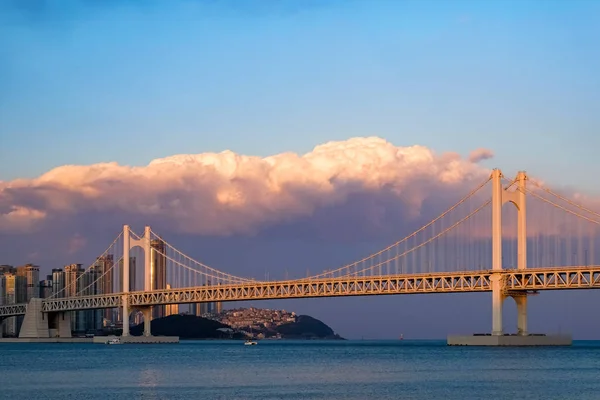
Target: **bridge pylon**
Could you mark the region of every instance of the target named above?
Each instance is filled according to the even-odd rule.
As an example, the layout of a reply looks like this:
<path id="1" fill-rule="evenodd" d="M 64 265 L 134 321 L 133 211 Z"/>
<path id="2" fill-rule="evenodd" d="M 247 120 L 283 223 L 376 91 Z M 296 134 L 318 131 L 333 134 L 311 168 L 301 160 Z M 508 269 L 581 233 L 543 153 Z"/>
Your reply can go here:
<path id="1" fill-rule="evenodd" d="M 123 231 L 123 290 L 122 305 L 123 325 L 122 336 L 130 336 L 129 316 L 130 312 L 128 301 L 130 289 L 132 286 L 132 282 L 129 282 L 130 255 L 129 257 L 130 250 L 136 247 L 141 247 L 144 251 L 144 291 L 150 291 L 154 288 L 152 287 L 151 236 L 152 235 L 150 226 L 145 226 L 144 235 L 138 239 L 131 236 L 130 226 L 124 224 Z M 150 325 L 151 327 L 152 306 L 147 306 L 143 307 L 137 306 L 136 310 L 142 311 L 144 318 L 144 336 L 151 336 Z"/>
<path id="2" fill-rule="evenodd" d="M 513 204 L 517 209 L 517 261 L 519 270 L 527 268 L 526 184 L 527 176 L 525 172 L 520 171 L 515 180 L 517 187 L 516 191 L 509 191 L 502 184 L 502 172 L 498 169 L 494 169 L 491 174 L 492 186 L 492 270 L 499 272 L 491 276 L 492 290 L 492 336 L 500 336 L 504 335 L 503 324 L 503 308 L 504 300 L 508 297 L 512 297 L 517 305 L 517 325 L 518 335 L 527 336 L 527 292 L 506 292 L 504 278 L 502 272 L 502 207 L 507 202 Z"/>

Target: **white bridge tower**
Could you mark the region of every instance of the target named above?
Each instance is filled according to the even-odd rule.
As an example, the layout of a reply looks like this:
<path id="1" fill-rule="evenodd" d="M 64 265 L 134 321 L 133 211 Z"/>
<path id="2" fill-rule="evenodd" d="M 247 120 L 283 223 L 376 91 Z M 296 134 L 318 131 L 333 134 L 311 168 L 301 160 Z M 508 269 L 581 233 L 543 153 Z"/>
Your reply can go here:
<path id="1" fill-rule="evenodd" d="M 518 173 L 515 182 L 517 186 L 515 191 L 509 191 L 502 186 L 502 172 L 496 168 L 492 173 L 492 270 L 500 272 L 502 268 L 502 208 L 505 203 L 512 203 L 518 210 L 517 231 L 518 270 L 527 268 L 526 197 L 526 186 L 527 174 L 522 171 Z M 515 300 L 517 307 L 517 335 L 527 336 L 527 292 L 505 292 L 504 276 L 500 273 L 494 273 L 491 278 L 492 292 L 492 335 L 496 336 L 503 335 L 503 304 L 506 297 L 511 297 Z"/>
<path id="2" fill-rule="evenodd" d="M 122 336 L 129 336 L 129 315 L 130 313 L 128 301 L 128 294 L 130 290 L 129 274 L 130 262 L 129 254 L 131 249 L 135 248 L 136 246 L 141 247 L 144 251 L 144 291 L 152 291 L 152 264 L 151 259 L 152 255 L 151 238 L 152 233 L 150 226 L 145 226 L 144 234 L 140 239 L 132 238 L 129 225 L 124 225 L 123 230 L 123 286 L 122 309 L 123 327 Z M 144 336 L 151 336 L 151 330 L 150 330 L 152 315 L 152 306 L 136 308 L 143 313 L 144 325 Z"/>

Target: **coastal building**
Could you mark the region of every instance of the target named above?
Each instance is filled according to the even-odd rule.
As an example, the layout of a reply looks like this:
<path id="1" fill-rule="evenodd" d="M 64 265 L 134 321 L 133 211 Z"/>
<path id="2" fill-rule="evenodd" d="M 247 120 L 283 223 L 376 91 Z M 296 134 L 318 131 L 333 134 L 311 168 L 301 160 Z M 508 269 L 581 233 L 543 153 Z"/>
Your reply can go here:
<path id="1" fill-rule="evenodd" d="M 85 271 L 82 267 L 82 264 L 71 264 L 64 267 L 65 283 L 64 297 L 76 297 L 82 288 L 80 280 Z M 85 331 L 85 311 L 71 311 L 71 330 L 80 332 Z"/>
<path id="2" fill-rule="evenodd" d="M 101 288 L 102 271 L 98 269 L 94 265 L 89 268 L 89 270 L 84 272 L 83 275 L 79 281 L 79 288 L 78 292 L 81 296 L 102 294 Z M 82 311 L 83 319 L 83 330 L 90 331 L 101 329 L 103 325 L 103 310 L 97 309 L 99 310 L 90 310 Z"/>
<path id="3" fill-rule="evenodd" d="M 222 312 L 222 302 L 209 302 L 207 303 L 196 303 L 190 304 L 189 309 L 189 314 L 199 316 L 207 315 L 212 314 L 218 314 Z"/>
<path id="4" fill-rule="evenodd" d="M 39 297 L 42 298 L 48 298 L 52 296 L 53 290 L 53 286 L 52 275 L 48 275 L 46 279 L 39 282 L 39 292 L 40 290 Z"/>
<path id="5" fill-rule="evenodd" d="M 211 302 L 209 303 L 196 303 L 190 304 L 189 313 L 192 315 L 201 316 L 209 314 L 217 314 L 222 312 L 222 302 Z M 206 285 L 211 286 L 211 280 L 208 280 Z"/>
<path id="6" fill-rule="evenodd" d="M 53 268 L 52 271 L 52 291 L 54 297 L 59 298 L 65 297 L 65 274 L 62 268 Z"/>
<path id="7" fill-rule="evenodd" d="M 25 265 L 16 268 L 16 275 L 20 276 L 25 278 L 26 289 L 26 293 L 25 302 L 29 302 L 33 298 L 39 298 L 39 266 L 34 265 L 30 264 Z"/>
<path id="8" fill-rule="evenodd" d="M 13 266 L 9 265 L 0 265 L 0 275 L 3 275 L 7 273 L 15 273 L 15 269 Z"/>
<path id="9" fill-rule="evenodd" d="M 95 269 L 102 278 L 100 279 L 99 292 L 102 294 L 107 294 L 114 293 L 114 270 L 112 269 L 114 261 L 114 257 L 111 253 L 105 256 L 99 257 L 94 265 Z M 106 324 L 108 324 L 116 322 L 116 315 L 114 309 L 106 309 L 102 311 L 103 319 L 107 320 Z"/>
<path id="10" fill-rule="evenodd" d="M 133 325 L 138 325 L 142 323 L 143 323 L 143 313 L 140 311 L 135 311 L 132 313 L 132 317 Z"/>
<path id="11" fill-rule="evenodd" d="M 129 268 L 129 291 L 135 291 L 137 287 L 136 283 L 137 275 L 136 273 L 137 269 L 136 257 L 130 257 Z M 121 277 L 119 284 L 119 292 L 123 292 L 123 275 Z M 119 262 L 119 270 L 122 275 L 124 271 L 122 258 Z"/>
<path id="12" fill-rule="evenodd" d="M 27 289 L 26 278 L 15 273 L 4 273 L 5 290 L 5 304 L 24 303 L 27 296 Z M 3 324 L 4 330 L 4 335 L 14 337 L 18 335 L 19 329 L 22 322 L 22 317 L 10 317 L 5 320 Z"/>
<path id="13" fill-rule="evenodd" d="M 238 309 L 226 310 L 219 314 L 214 314 L 213 319 L 230 326 L 235 329 L 243 329 L 248 328 L 257 330 L 263 328 L 271 329 L 277 326 L 288 323 L 296 322 L 298 316 L 293 312 L 288 312 L 284 310 L 276 310 L 249 308 L 245 309 Z"/>
<path id="14" fill-rule="evenodd" d="M 6 280 L 3 274 L 1 275 L 0 276 L 0 305 L 4 305 L 6 300 Z"/>

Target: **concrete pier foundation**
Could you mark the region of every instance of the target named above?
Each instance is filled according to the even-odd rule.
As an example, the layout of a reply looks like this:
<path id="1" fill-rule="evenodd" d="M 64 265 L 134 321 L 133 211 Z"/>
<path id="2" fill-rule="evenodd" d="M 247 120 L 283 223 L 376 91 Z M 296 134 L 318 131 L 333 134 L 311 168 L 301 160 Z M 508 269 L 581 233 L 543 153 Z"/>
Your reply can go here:
<path id="1" fill-rule="evenodd" d="M 56 312 L 46 313 L 42 312 L 42 299 L 38 298 L 32 298 L 28 304 L 27 309 L 18 337 L 21 339 L 34 339 L 57 338 L 71 338 L 71 312 Z"/>
<path id="2" fill-rule="evenodd" d="M 569 335 L 538 335 L 534 334 L 532 335 L 462 335 L 448 336 L 447 341 L 447 346 L 513 346 L 572 346 L 572 337 Z"/>
<path id="3" fill-rule="evenodd" d="M 42 299 L 38 298 L 32 298 L 28 304 L 27 309 L 19 334 L 19 338 L 49 338 L 48 320 L 46 315 L 42 312 Z"/>

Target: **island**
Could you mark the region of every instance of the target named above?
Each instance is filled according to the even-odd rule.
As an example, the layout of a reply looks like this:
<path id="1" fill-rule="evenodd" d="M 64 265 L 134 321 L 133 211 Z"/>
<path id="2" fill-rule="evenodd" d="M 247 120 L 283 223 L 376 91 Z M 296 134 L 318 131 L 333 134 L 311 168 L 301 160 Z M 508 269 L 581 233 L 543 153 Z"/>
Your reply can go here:
<path id="1" fill-rule="evenodd" d="M 152 320 L 151 329 L 153 335 L 162 336 L 178 336 L 182 339 L 244 339 L 248 338 L 267 339 L 306 339 L 345 340 L 322 321 L 307 315 L 298 315 L 281 310 L 272 310 L 253 308 L 238 308 L 240 309 L 227 310 L 214 314 L 205 314 L 198 316 L 186 313 L 175 314 Z M 143 323 L 131 327 L 130 331 L 133 336 L 143 335 Z"/>

